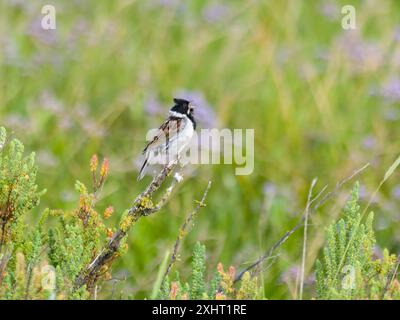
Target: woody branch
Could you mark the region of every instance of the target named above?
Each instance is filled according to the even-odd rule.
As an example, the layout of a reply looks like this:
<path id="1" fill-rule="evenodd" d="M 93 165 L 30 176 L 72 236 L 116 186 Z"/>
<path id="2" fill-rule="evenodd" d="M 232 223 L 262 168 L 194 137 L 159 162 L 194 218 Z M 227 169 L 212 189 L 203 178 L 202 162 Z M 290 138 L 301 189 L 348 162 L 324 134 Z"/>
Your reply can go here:
<path id="1" fill-rule="evenodd" d="M 136 197 L 131 208 L 129 209 L 127 217 L 131 220 L 131 224 L 126 228 L 119 227 L 112 237 L 99 253 L 84 270 L 82 270 L 75 280 L 75 287 L 76 289 L 85 285 L 90 288 L 94 285 L 100 274 L 103 267 L 109 265 L 115 257 L 120 247 L 121 242 L 128 232 L 131 226 L 142 217 L 158 211 L 164 206 L 172 192 L 178 181 L 178 179 L 174 179 L 161 199 L 156 205 L 142 205 L 147 202 L 143 200 L 150 199 L 155 192 L 160 188 L 162 184 L 174 169 L 177 165 L 179 160 L 176 160 L 163 168 L 161 172 L 157 175 L 143 192 Z"/>

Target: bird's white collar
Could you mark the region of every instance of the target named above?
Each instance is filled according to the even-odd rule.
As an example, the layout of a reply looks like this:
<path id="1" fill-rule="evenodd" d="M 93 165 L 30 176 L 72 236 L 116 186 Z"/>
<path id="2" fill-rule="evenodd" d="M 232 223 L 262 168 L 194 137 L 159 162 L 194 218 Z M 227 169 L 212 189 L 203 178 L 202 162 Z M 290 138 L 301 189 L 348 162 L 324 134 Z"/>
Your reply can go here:
<path id="1" fill-rule="evenodd" d="M 186 115 L 173 111 L 169 111 L 170 116 L 172 116 L 178 118 L 184 118 L 185 116 Z"/>

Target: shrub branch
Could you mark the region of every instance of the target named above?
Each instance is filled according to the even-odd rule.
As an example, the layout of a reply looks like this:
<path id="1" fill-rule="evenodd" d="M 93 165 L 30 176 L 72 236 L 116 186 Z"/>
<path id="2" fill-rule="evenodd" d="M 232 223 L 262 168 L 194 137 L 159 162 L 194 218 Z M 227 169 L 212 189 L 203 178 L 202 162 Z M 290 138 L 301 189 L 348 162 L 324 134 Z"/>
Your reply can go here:
<path id="1" fill-rule="evenodd" d="M 153 206 L 149 206 L 143 205 L 146 199 L 150 199 L 155 192 L 160 188 L 162 184 L 178 164 L 178 160 L 176 160 L 163 168 L 159 174 L 155 177 L 145 190 L 141 194 L 137 196 L 127 214 L 128 218 L 132 219 L 132 223 L 125 229 L 120 226 L 100 252 L 85 269 L 80 272 L 75 281 L 75 288 L 77 289 L 85 285 L 89 288 L 95 284 L 100 274 L 103 267 L 109 265 L 115 257 L 120 247 L 121 242 L 128 232 L 131 226 L 142 217 L 158 211 L 164 206 L 172 192 L 173 189 L 178 181 L 175 178 L 157 205 Z"/>

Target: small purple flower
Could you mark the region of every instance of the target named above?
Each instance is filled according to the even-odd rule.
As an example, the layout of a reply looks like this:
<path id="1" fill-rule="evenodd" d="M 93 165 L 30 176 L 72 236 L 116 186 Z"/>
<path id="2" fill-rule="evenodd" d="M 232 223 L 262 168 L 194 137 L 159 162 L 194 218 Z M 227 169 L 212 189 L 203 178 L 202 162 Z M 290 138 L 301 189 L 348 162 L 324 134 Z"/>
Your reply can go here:
<path id="1" fill-rule="evenodd" d="M 329 49 L 326 47 L 322 46 L 318 46 L 315 50 L 314 53 L 315 57 L 320 60 L 324 61 L 328 61 L 330 57 L 329 53 Z"/>
<path id="2" fill-rule="evenodd" d="M 93 43 L 93 38 L 89 37 L 91 36 L 91 27 L 87 21 L 88 20 L 82 19 L 84 18 L 79 18 L 73 25 L 70 32 L 66 38 L 66 47 L 69 51 L 69 53 L 71 53 L 76 49 L 77 49 L 79 41 L 82 39 L 84 39 L 86 43 L 91 44 Z"/>
<path id="3" fill-rule="evenodd" d="M 383 252 L 381 248 L 377 245 L 374 245 L 373 250 L 373 259 L 375 260 L 379 259 L 383 259 Z"/>
<path id="4" fill-rule="evenodd" d="M 28 26 L 27 34 L 31 36 L 32 38 L 37 40 L 42 43 L 48 45 L 54 45 L 56 44 L 58 39 L 57 36 L 56 30 L 51 29 L 47 30 L 43 29 L 41 25 L 41 20 L 39 19 L 34 19 Z"/>
<path id="5" fill-rule="evenodd" d="M 150 6 L 154 8 L 155 7 L 163 7 L 166 9 L 170 9 L 177 10 L 177 13 L 182 13 L 183 15 L 187 9 L 187 5 L 184 1 L 176 0 L 153 0 L 149 1 Z"/>
<path id="6" fill-rule="evenodd" d="M 381 91 L 381 95 L 389 102 L 400 102 L 400 78 L 395 77 L 397 78 L 392 78 L 387 81 L 382 87 Z"/>
<path id="7" fill-rule="evenodd" d="M 319 8 L 320 13 L 332 21 L 337 19 L 339 16 L 340 10 L 337 4 L 337 3 L 334 2 L 330 0 L 328 1 L 322 1 L 324 2 L 320 3 Z"/>
<path id="8" fill-rule="evenodd" d="M 293 283 L 297 281 L 300 277 L 301 270 L 300 266 L 296 265 L 294 265 L 284 272 L 281 276 L 281 281 L 287 283 Z M 315 281 L 315 274 L 311 272 L 304 280 L 304 284 L 307 285 L 312 285 Z"/>
<path id="9" fill-rule="evenodd" d="M 221 21 L 222 20 L 229 14 L 230 8 L 226 5 L 219 3 L 220 4 L 214 3 L 216 4 L 211 4 L 205 7 L 203 11 L 203 16 L 205 20 L 209 23 L 216 23 Z"/>
<path id="10" fill-rule="evenodd" d="M 294 51 L 294 50 L 285 46 L 282 46 L 278 48 L 276 52 L 276 56 L 275 58 L 278 64 L 280 65 L 284 65 L 289 62 L 292 57 L 293 57 Z"/>
<path id="11" fill-rule="evenodd" d="M 264 195 L 268 196 L 272 196 L 276 195 L 277 191 L 277 188 L 275 184 L 271 182 L 265 182 L 263 186 L 263 191 Z"/>
<path id="12" fill-rule="evenodd" d="M 89 114 L 89 109 L 88 105 L 84 104 L 77 104 L 74 109 L 74 113 L 77 117 L 79 119 L 84 122 L 85 121 L 90 121 Z"/>
<path id="13" fill-rule="evenodd" d="M 359 193 L 359 198 L 362 200 L 364 200 L 368 198 L 369 196 L 369 194 L 366 187 L 362 184 L 361 186 L 360 184 Z"/>
<path id="14" fill-rule="evenodd" d="M 100 127 L 95 121 L 88 119 L 86 119 L 81 125 L 84 130 L 90 135 L 96 137 L 103 137 L 105 134 L 106 133 L 104 128 Z"/>
<path id="15" fill-rule="evenodd" d="M 176 0 L 153 0 L 153 3 L 163 6 L 169 7 L 174 6 L 178 4 L 178 1 Z"/>
<path id="16" fill-rule="evenodd" d="M 399 109 L 395 108 L 389 108 L 385 110 L 384 109 L 383 115 L 384 119 L 388 121 L 396 121 L 400 120 L 400 113 Z"/>
<path id="17" fill-rule="evenodd" d="M 204 96 L 203 92 L 195 91 L 190 91 L 181 89 L 176 92 L 175 97 L 185 99 L 192 102 L 196 107 L 194 111 L 194 117 L 198 120 L 200 127 L 205 128 L 215 128 L 218 126 L 217 121 L 217 117 L 215 112 L 210 105 Z"/>
<path id="18" fill-rule="evenodd" d="M 298 278 L 300 274 L 300 270 L 299 266 L 296 265 L 289 268 L 289 269 L 282 273 L 281 278 L 282 281 L 286 283 L 289 282 L 294 281 Z"/>
<path id="19" fill-rule="evenodd" d="M 71 129 L 73 126 L 73 122 L 70 116 L 68 115 L 64 115 L 61 117 L 59 117 L 58 122 L 59 128 L 65 130 Z"/>
<path id="20" fill-rule="evenodd" d="M 41 93 L 39 99 L 39 104 L 43 109 L 48 110 L 58 115 L 63 112 L 63 106 L 61 102 L 50 92 L 46 90 Z"/>
<path id="21" fill-rule="evenodd" d="M 26 132 L 31 130 L 33 126 L 29 119 L 18 114 L 14 114 L 12 113 L 5 117 L 4 122 L 7 126 L 13 129 L 18 130 L 22 130 Z"/>
<path id="22" fill-rule="evenodd" d="M 150 115 L 159 115 L 165 113 L 165 107 L 164 109 L 161 103 L 156 97 L 154 94 L 152 94 L 146 98 L 144 104 L 144 111 Z"/>
<path id="23" fill-rule="evenodd" d="M 377 43 L 371 41 L 367 41 L 361 38 L 360 34 L 356 31 L 352 30 L 353 31 L 348 30 L 339 37 L 337 43 L 339 48 L 344 54 L 351 64 L 352 71 L 358 72 L 374 70 L 381 66 L 384 61 L 384 53 L 381 49 Z"/>
<path id="24" fill-rule="evenodd" d="M 371 135 L 367 135 L 362 141 L 362 145 L 364 149 L 369 150 L 373 149 L 376 145 L 376 138 L 373 136 Z"/>
<path id="25" fill-rule="evenodd" d="M 392 191 L 392 193 L 393 197 L 400 200 L 400 185 L 398 185 L 394 187 Z"/>
<path id="26" fill-rule="evenodd" d="M 394 39 L 396 42 L 400 42 L 400 26 L 397 26 L 394 31 Z"/>

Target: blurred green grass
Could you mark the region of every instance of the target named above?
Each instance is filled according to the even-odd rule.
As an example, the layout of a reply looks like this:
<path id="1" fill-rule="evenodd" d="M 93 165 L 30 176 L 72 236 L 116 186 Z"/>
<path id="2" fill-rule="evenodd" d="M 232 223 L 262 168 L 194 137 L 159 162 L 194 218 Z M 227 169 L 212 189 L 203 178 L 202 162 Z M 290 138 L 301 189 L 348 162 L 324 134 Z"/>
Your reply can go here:
<path id="1" fill-rule="evenodd" d="M 116 211 L 114 222 L 147 182 L 136 183 L 137 167 L 135 162 L 143 147 L 147 130 L 158 125 L 168 111 L 173 96 L 180 91 L 204 97 L 203 107 L 214 110 L 220 128 L 255 128 L 255 170 L 251 176 L 236 176 L 229 165 L 198 166 L 186 179 L 168 206 L 155 216 L 144 219 L 134 227 L 129 236 L 129 252 L 118 264 L 113 275 L 129 279 L 118 286 L 140 298 L 149 295 L 165 251 L 172 247 L 181 223 L 203 191 L 209 179 L 214 181 L 205 208 L 201 212 L 194 229 L 185 240 L 177 268 L 184 274 L 190 270 L 189 258 L 194 243 L 199 240 L 206 244 L 210 268 L 221 262 L 241 268 L 255 259 L 296 222 L 305 205 L 309 185 L 314 176 L 319 178 L 319 189 L 327 184 L 332 188 L 334 184 L 368 161 L 372 166 L 361 176 L 362 196 L 366 201 L 400 151 L 400 79 L 398 75 L 400 66 L 400 3 L 396 1 L 247 1 L 185 1 L 163 0 L 139 1 L 51 1 L 57 11 L 57 29 L 53 31 L 40 30 L 41 7 L 48 2 L 5 0 L 0 3 L 0 123 L 25 143 L 29 151 L 37 151 L 39 166 L 39 184 L 49 190 L 42 200 L 41 207 L 72 209 L 78 199 L 73 189 L 75 179 L 90 182 L 88 162 L 94 152 L 111 160 L 111 176 L 104 190 L 100 206 L 114 205 Z M 400 182 L 397 172 L 381 190 L 378 200 L 373 206 L 377 216 L 378 243 L 396 253 L 400 248 L 399 228 Z M 298 232 L 279 250 L 279 256 L 263 275 L 266 298 L 294 298 L 284 279 L 290 278 L 300 263 L 302 234 Z M 338 209 L 345 198 L 345 193 L 322 208 L 312 220 L 308 266 L 309 272 L 323 240 L 323 227 L 339 214 Z M 357 31 L 342 30 L 340 9 L 343 4 L 354 4 L 357 14 Z M 152 103 L 162 105 L 161 112 L 152 113 Z"/>

